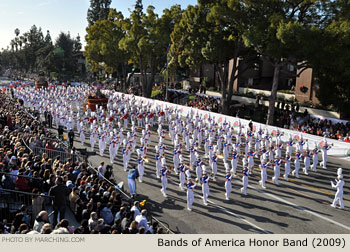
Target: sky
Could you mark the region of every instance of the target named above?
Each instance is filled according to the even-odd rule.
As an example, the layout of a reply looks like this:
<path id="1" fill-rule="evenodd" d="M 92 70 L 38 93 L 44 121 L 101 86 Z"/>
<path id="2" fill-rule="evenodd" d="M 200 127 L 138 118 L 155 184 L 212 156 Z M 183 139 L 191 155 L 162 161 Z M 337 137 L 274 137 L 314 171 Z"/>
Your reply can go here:
<path id="1" fill-rule="evenodd" d="M 90 0 L 0 0 L 0 49 L 9 46 L 11 40 L 15 37 L 14 31 L 17 27 L 22 34 L 28 31 L 34 23 L 37 27 L 41 27 L 44 35 L 48 29 L 54 41 L 60 32 L 70 32 L 71 36 L 76 37 L 79 33 L 84 47 L 85 43 L 84 38 L 86 34 L 85 28 L 87 27 L 87 11 L 90 5 Z M 197 0 L 143 0 L 144 10 L 149 5 L 154 5 L 156 13 L 161 14 L 163 9 L 168 8 L 175 4 L 180 4 L 184 10 L 189 4 L 193 5 L 197 4 Z M 129 16 L 130 13 L 128 9 L 133 9 L 136 0 L 112 0 L 111 7 L 123 12 L 123 16 Z"/>

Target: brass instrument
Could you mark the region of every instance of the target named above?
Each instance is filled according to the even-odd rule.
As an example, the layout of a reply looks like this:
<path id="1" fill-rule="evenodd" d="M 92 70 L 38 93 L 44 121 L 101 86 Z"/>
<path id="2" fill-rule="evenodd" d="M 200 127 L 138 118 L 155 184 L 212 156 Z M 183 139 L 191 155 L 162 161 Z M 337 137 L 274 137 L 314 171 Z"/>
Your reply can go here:
<path id="1" fill-rule="evenodd" d="M 142 200 L 144 201 L 140 202 L 140 206 L 143 207 L 144 207 L 145 203 L 146 205 L 146 200 Z"/>
<path id="2" fill-rule="evenodd" d="M 223 154 L 219 154 L 216 156 L 220 159 L 224 159 L 224 158 Z"/>
<path id="3" fill-rule="evenodd" d="M 146 163 L 150 162 L 149 161 L 147 156 L 143 157 L 142 160 Z"/>

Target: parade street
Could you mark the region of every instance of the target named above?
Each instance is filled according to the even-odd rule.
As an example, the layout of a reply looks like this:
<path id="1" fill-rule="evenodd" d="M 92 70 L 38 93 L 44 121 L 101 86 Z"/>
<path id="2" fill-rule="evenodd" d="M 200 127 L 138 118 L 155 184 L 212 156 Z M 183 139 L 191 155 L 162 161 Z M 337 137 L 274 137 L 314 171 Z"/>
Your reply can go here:
<path id="1" fill-rule="evenodd" d="M 238 162 L 237 175 L 232 181 L 232 192 L 229 200 L 225 199 L 224 177 L 225 173 L 222 160 L 218 160 L 218 172 L 216 181 L 210 182 L 210 193 L 207 206 L 203 205 L 201 185 L 197 185 L 194 191 L 195 199 L 191 212 L 186 209 L 186 192 L 179 189 L 179 176 L 173 173 L 168 178 L 167 199 L 161 194 L 161 179 L 157 179 L 154 158 L 157 133 L 153 130 L 147 156 L 150 162 L 145 164 L 145 172 L 143 183 L 137 182 L 137 201 L 146 200 L 146 206 L 157 219 L 169 225 L 170 230 L 176 233 L 194 234 L 199 233 L 235 233 L 239 234 L 250 233 L 260 234 L 269 233 L 288 233 L 292 234 L 299 233 L 350 233 L 350 224 L 348 218 L 350 209 L 349 187 L 344 188 L 344 199 L 345 209 L 334 208 L 330 206 L 334 197 L 335 191 L 331 186 L 331 181 L 336 178 L 338 167 L 342 167 L 345 181 L 349 180 L 350 161 L 346 159 L 329 157 L 327 170 L 318 166 L 316 173 L 309 170 L 309 175 L 304 175 L 301 171 L 299 180 L 290 174 L 288 183 L 281 176 L 279 186 L 272 183 L 273 169 L 268 167 L 268 177 L 265 190 L 259 185 L 260 173 L 256 159 L 253 175 L 249 176 L 249 186 L 245 197 L 240 190 L 242 183 L 242 162 Z M 124 189 L 128 193 L 127 174 L 123 169 L 122 156 L 119 151 L 113 165 L 116 182 L 124 181 Z M 89 157 L 92 166 L 97 167 L 103 160 L 106 165 L 110 163 L 107 151 L 102 158 L 98 154 L 98 149 L 95 145 L 96 154 Z M 172 144 L 167 134 L 164 143 L 166 147 L 165 155 L 168 167 L 172 167 Z M 130 167 L 136 164 L 137 155 L 135 151 L 131 156 Z M 76 133 L 74 147 L 83 148 Z M 184 150 L 183 155 L 185 162 L 188 162 L 189 151 Z M 87 138 L 85 148 L 91 149 Z M 203 147 L 199 152 L 204 157 Z M 195 177 L 195 171 L 191 171 L 192 176 Z M 209 160 L 205 159 L 203 163 L 207 164 Z M 281 167 L 281 175 L 285 169 Z M 142 134 L 138 130 L 138 137 Z M 290 168 L 294 170 L 294 164 Z"/>

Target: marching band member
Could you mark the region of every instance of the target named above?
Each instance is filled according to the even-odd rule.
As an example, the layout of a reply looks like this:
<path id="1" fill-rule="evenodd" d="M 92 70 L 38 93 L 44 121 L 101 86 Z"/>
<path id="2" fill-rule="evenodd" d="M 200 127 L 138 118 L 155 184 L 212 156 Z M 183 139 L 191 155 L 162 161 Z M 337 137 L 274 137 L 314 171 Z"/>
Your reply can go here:
<path id="1" fill-rule="evenodd" d="M 300 152 L 298 151 L 297 150 L 296 156 L 294 161 L 295 167 L 296 168 L 292 171 L 292 175 L 296 177 L 297 178 L 299 178 L 299 176 L 298 172 L 300 168 L 300 161 L 302 158 L 302 156 Z"/>
<path id="2" fill-rule="evenodd" d="M 188 169 L 186 167 L 183 162 L 182 154 L 181 156 L 180 154 L 180 158 L 181 162 L 180 160 L 181 163 L 179 167 L 179 182 L 180 180 L 179 186 L 182 191 L 185 190 L 184 185 L 186 181 L 185 174 Z"/>
<path id="3" fill-rule="evenodd" d="M 191 144 L 189 149 L 190 155 L 189 160 L 190 158 L 190 165 L 189 163 L 190 169 L 190 170 L 194 169 L 192 167 L 195 163 L 195 155 L 196 151 L 193 145 L 194 144 Z"/>
<path id="4" fill-rule="evenodd" d="M 103 154 L 103 153 L 106 147 L 105 135 L 104 132 L 101 132 L 99 136 L 98 135 L 99 141 L 99 153 L 102 158 Z"/>
<path id="5" fill-rule="evenodd" d="M 139 175 L 139 179 L 138 177 L 140 183 L 144 182 L 142 181 L 144 173 L 144 160 L 142 154 L 141 156 L 141 152 L 138 148 L 137 150 L 137 153 L 138 157 L 137 162 L 138 166 L 137 167 Z"/>
<path id="6" fill-rule="evenodd" d="M 311 152 L 310 154 L 308 143 L 307 143 L 305 155 L 304 159 L 304 163 L 305 167 L 303 169 L 305 175 L 308 175 L 308 170 L 310 166 L 310 162 Z"/>
<path id="7" fill-rule="evenodd" d="M 256 152 L 253 152 L 252 148 L 247 154 L 248 156 L 248 168 L 249 174 L 252 174 L 252 169 L 254 165 L 254 157 L 256 154 Z"/>
<path id="8" fill-rule="evenodd" d="M 266 160 L 263 160 L 261 164 L 260 163 L 261 177 L 261 181 L 260 179 L 259 183 L 262 187 L 262 188 L 266 189 L 265 182 L 267 179 L 267 168 L 269 164 L 268 164 Z"/>
<path id="9" fill-rule="evenodd" d="M 243 170 L 243 174 L 242 181 L 243 187 L 241 188 L 241 192 L 245 195 L 247 195 L 248 179 L 248 167 L 244 167 Z"/>
<path id="10" fill-rule="evenodd" d="M 266 149 L 266 147 L 262 147 L 261 151 L 260 152 L 260 161 L 263 162 L 263 160 L 268 160 L 269 158 L 268 153 Z"/>
<path id="11" fill-rule="evenodd" d="M 205 157 L 209 157 L 209 139 L 207 137 L 203 140 L 205 141 L 204 147 L 205 153 Z"/>
<path id="12" fill-rule="evenodd" d="M 196 167 L 196 174 L 197 178 L 195 178 L 199 181 L 198 183 L 200 184 L 200 179 L 202 176 L 202 169 L 201 167 L 203 163 L 202 162 L 199 155 L 197 154 L 195 163 Z"/>
<path id="13" fill-rule="evenodd" d="M 203 197 L 203 201 L 204 205 L 208 205 L 207 200 L 207 199 L 209 195 L 209 182 L 211 178 L 207 175 L 207 171 L 205 165 L 202 165 L 202 168 L 203 174 L 201 178 L 202 188 Z"/>
<path id="14" fill-rule="evenodd" d="M 84 145 L 85 143 L 85 130 L 83 126 L 80 131 L 80 136 L 81 144 Z"/>
<path id="15" fill-rule="evenodd" d="M 268 155 L 269 153 L 269 161 L 274 161 L 274 146 L 272 142 L 269 148 Z"/>
<path id="16" fill-rule="evenodd" d="M 283 176 L 284 177 L 287 182 L 288 180 L 288 176 L 290 172 L 290 164 L 292 160 L 292 159 L 288 152 L 287 151 L 286 156 L 284 161 L 285 165 L 285 172 Z"/>
<path id="17" fill-rule="evenodd" d="M 97 139 L 97 133 L 95 128 L 92 128 L 91 132 L 90 133 L 90 139 L 91 151 L 95 150 L 94 149 L 95 144 Z"/>
<path id="18" fill-rule="evenodd" d="M 192 205 L 194 201 L 194 191 L 193 191 L 196 186 L 196 184 L 192 182 L 191 175 L 189 170 L 186 171 L 187 179 L 186 187 L 187 189 L 187 209 L 188 211 L 192 211 Z"/>
<path id="19" fill-rule="evenodd" d="M 303 136 L 304 135 L 300 134 L 300 141 L 299 139 L 297 146 L 296 144 L 297 150 L 298 151 L 301 153 L 303 153 L 303 147 L 305 144 L 305 142 L 303 140 Z"/>
<path id="20" fill-rule="evenodd" d="M 321 150 L 322 150 L 322 158 L 324 160 L 320 163 L 320 167 L 321 166 L 325 169 L 327 169 L 326 165 L 327 165 L 328 158 L 327 151 L 331 149 L 331 148 L 332 147 L 327 145 L 327 141 L 325 138 L 324 143 L 324 145 Z"/>
<path id="21" fill-rule="evenodd" d="M 161 162 L 161 157 L 158 151 L 156 151 L 155 159 L 156 161 L 156 177 L 159 178 L 160 178 Z"/>
<path id="22" fill-rule="evenodd" d="M 261 139 L 256 138 L 255 141 L 255 150 L 256 152 L 260 150 L 260 147 Z"/>
<path id="23" fill-rule="evenodd" d="M 227 163 L 224 164 L 226 170 L 225 181 L 225 189 L 226 191 L 225 196 L 226 200 L 229 200 L 230 193 L 232 192 L 232 186 L 231 181 L 233 177 L 230 172 L 229 164 Z"/>
<path id="24" fill-rule="evenodd" d="M 166 190 L 168 182 L 167 179 L 167 175 L 171 173 L 165 166 L 163 166 L 160 172 L 161 177 L 161 181 L 162 185 L 161 191 L 164 197 L 167 197 Z"/>
<path id="25" fill-rule="evenodd" d="M 228 148 L 229 144 L 225 141 L 223 144 L 223 159 L 224 163 L 226 163 L 226 159 L 227 160 L 229 155 L 229 151 Z"/>
<path id="26" fill-rule="evenodd" d="M 317 148 L 317 144 L 315 141 L 315 147 L 312 153 L 313 164 L 312 165 L 312 171 L 316 172 L 317 171 L 318 157 L 318 153 L 321 151 Z"/>
<path id="27" fill-rule="evenodd" d="M 292 155 L 293 151 L 294 140 L 293 142 L 291 135 L 289 135 L 289 141 L 287 143 L 287 153 L 288 151 L 289 155 Z"/>
<path id="28" fill-rule="evenodd" d="M 124 171 L 127 171 L 128 164 L 130 159 L 130 146 L 125 146 L 125 147 L 122 152 L 123 154 L 123 159 Z"/>
<path id="29" fill-rule="evenodd" d="M 232 155 L 231 164 L 231 173 L 235 178 L 236 176 L 236 172 L 238 163 L 238 159 L 241 157 L 237 154 L 237 152 L 235 148 Z"/>
<path id="30" fill-rule="evenodd" d="M 211 166 L 213 177 L 212 179 L 215 181 L 216 180 L 215 177 L 217 173 L 217 164 L 218 156 L 217 158 L 216 154 L 215 152 L 211 158 Z"/>
<path id="31" fill-rule="evenodd" d="M 281 150 L 283 149 L 283 145 L 280 141 L 280 143 L 276 145 L 275 155 L 277 159 L 277 157 L 281 158 Z"/>
<path id="32" fill-rule="evenodd" d="M 345 183 L 343 179 L 342 170 L 340 167 L 337 172 L 337 176 L 338 180 L 336 180 L 336 184 L 332 183 L 334 182 L 332 180 L 331 183 L 332 188 L 336 188 L 337 190 L 337 191 L 334 198 L 333 203 L 330 205 L 335 208 L 336 208 L 337 202 L 339 201 L 340 208 L 343 209 L 344 209 L 343 194 L 343 188 Z"/>
<path id="33" fill-rule="evenodd" d="M 112 138 L 112 139 L 109 143 L 109 150 L 110 158 L 110 162 L 112 165 L 117 154 L 119 147 L 119 142 L 117 137 L 113 137 L 113 136 L 113 134 L 114 133 L 110 132 L 110 136 L 114 138 Z"/>
<path id="34" fill-rule="evenodd" d="M 281 161 L 279 157 L 278 156 L 276 160 L 275 158 L 274 165 L 274 177 L 272 177 L 272 182 L 274 182 L 277 186 L 279 183 L 279 181 L 278 181 L 280 174 L 280 167 L 282 163 L 282 159 Z"/>

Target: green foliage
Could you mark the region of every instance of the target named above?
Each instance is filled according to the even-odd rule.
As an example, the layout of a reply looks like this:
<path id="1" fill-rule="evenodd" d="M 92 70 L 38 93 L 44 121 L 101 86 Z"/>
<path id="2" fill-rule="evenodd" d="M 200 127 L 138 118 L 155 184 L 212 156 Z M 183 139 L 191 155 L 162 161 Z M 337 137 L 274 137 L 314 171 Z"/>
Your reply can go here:
<path id="1" fill-rule="evenodd" d="M 123 16 L 121 12 L 117 12 L 111 8 L 108 20 L 103 20 L 95 22 L 94 24 L 87 28 L 87 35 L 86 39 L 87 43 L 84 54 L 88 63 L 89 63 L 93 72 L 97 72 L 99 69 L 99 65 L 103 63 L 103 66 L 106 72 L 113 73 L 117 71 L 120 65 L 120 64 L 124 64 L 126 60 L 126 56 L 125 52 L 120 49 L 118 45 L 119 41 L 124 37 L 124 33 L 122 27 L 125 21 Z"/>
<path id="2" fill-rule="evenodd" d="M 95 22 L 103 20 L 107 20 L 109 15 L 110 9 L 111 0 L 90 0 L 90 7 L 88 10 L 87 15 L 88 25 L 90 26 L 94 24 Z"/>
<path id="3" fill-rule="evenodd" d="M 319 46 L 316 48 L 318 53 L 310 55 L 310 59 L 315 75 L 320 86 L 317 96 L 323 105 L 326 106 L 333 105 L 339 112 L 348 112 L 350 105 L 350 67 L 349 69 L 350 55 L 347 50 L 350 46 L 350 22 L 345 16 L 349 14 L 342 13 L 322 31 L 318 37 L 323 37 L 319 42 Z"/>
<path id="4" fill-rule="evenodd" d="M 162 92 L 164 91 L 158 89 L 156 90 L 152 90 L 151 97 L 152 98 L 153 98 L 159 95 L 160 94 L 164 93 Z"/>

